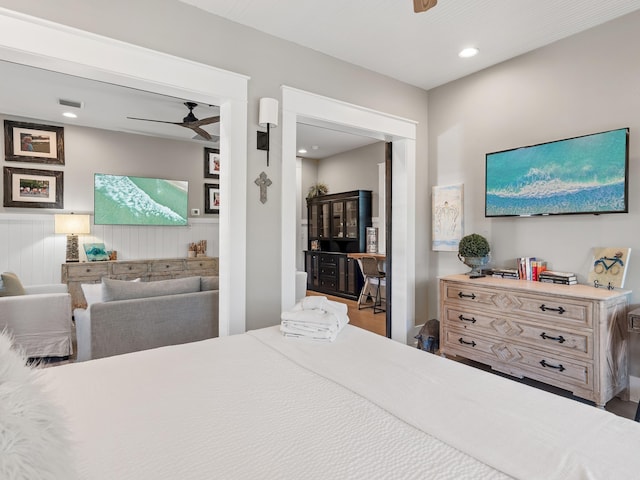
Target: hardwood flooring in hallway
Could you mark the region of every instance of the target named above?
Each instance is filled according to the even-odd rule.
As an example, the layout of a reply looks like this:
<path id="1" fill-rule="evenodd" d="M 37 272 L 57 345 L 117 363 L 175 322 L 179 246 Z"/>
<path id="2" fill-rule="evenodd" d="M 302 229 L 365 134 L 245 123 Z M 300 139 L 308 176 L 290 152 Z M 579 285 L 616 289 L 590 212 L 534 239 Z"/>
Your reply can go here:
<path id="1" fill-rule="evenodd" d="M 348 308 L 348 315 L 350 320 L 350 324 L 381 335 L 386 336 L 386 317 L 384 312 L 374 314 L 373 309 L 369 308 L 359 310 L 356 301 L 312 291 L 307 291 L 307 295 L 316 295 L 325 296 L 330 300 L 346 304 Z"/>

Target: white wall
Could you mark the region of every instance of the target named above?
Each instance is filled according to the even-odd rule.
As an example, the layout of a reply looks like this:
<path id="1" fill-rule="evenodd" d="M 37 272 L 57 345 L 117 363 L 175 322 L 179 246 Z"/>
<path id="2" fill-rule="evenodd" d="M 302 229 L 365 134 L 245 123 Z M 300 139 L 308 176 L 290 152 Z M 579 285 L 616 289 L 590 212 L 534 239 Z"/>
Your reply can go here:
<path id="1" fill-rule="evenodd" d="M 429 91 L 429 186 L 464 182 L 464 232 L 487 235 L 492 247 L 493 264 L 512 267 L 517 256 L 534 256 L 546 260 L 550 268 L 578 273 L 579 282 L 585 282 L 590 265 L 590 248 L 600 246 L 629 246 L 632 251 L 625 287 L 633 290 L 634 307 L 640 303 L 640 192 L 638 185 L 640 166 L 640 64 L 637 60 L 637 46 L 640 42 L 640 11 L 455 82 Z M 630 126 L 630 197 L 628 214 L 557 216 L 553 217 L 485 219 L 484 214 L 484 154 L 489 152 L 612 129 Z M 437 276 L 465 270 L 453 252 L 431 252 L 429 262 L 430 280 L 429 285 L 430 315 L 436 315 Z M 631 369 L 636 376 L 640 373 L 640 348 L 637 338 L 632 338 Z"/>

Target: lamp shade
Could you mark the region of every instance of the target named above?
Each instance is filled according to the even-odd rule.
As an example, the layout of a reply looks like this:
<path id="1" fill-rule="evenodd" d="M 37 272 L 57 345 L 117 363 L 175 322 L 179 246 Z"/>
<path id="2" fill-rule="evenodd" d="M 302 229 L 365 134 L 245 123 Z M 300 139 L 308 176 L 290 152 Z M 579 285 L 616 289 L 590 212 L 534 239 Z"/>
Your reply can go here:
<path id="1" fill-rule="evenodd" d="M 260 99 L 259 108 L 259 125 L 265 128 L 268 124 L 272 126 L 278 126 L 278 108 L 279 104 L 278 100 L 271 98 L 266 97 Z"/>
<path id="2" fill-rule="evenodd" d="M 54 221 L 55 225 L 54 228 L 56 234 L 90 234 L 90 215 L 62 214 L 56 214 Z"/>

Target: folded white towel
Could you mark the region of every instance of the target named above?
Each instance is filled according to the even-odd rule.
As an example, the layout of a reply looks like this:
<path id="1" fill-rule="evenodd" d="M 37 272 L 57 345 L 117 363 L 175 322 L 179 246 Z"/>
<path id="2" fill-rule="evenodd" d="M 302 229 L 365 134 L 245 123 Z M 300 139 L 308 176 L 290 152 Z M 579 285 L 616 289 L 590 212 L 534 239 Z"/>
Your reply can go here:
<path id="1" fill-rule="evenodd" d="M 281 326 L 280 328 L 284 336 L 297 338 L 306 337 L 314 340 L 333 341 L 339 333 L 349 321 L 347 313 L 347 306 L 341 303 L 330 301 L 325 297 L 306 297 L 307 299 L 314 298 L 319 298 L 322 300 L 317 300 L 309 301 L 305 304 L 304 300 L 298 303 L 292 310 L 281 313 Z M 318 307 L 322 305 L 325 309 L 317 308 L 310 309 L 311 306 Z"/>

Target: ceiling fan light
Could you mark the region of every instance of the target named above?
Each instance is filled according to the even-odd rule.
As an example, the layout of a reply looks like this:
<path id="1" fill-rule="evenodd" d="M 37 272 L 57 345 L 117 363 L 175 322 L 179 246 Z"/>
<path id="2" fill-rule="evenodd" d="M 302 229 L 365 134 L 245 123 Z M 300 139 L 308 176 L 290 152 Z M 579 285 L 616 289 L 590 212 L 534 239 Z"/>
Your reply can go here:
<path id="1" fill-rule="evenodd" d="M 475 47 L 467 47 L 460 51 L 458 55 L 461 58 L 469 58 L 474 56 L 478 54 L 479 50 Z"/>

